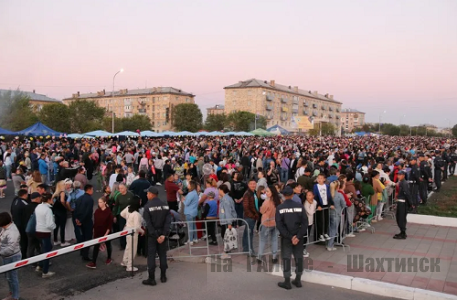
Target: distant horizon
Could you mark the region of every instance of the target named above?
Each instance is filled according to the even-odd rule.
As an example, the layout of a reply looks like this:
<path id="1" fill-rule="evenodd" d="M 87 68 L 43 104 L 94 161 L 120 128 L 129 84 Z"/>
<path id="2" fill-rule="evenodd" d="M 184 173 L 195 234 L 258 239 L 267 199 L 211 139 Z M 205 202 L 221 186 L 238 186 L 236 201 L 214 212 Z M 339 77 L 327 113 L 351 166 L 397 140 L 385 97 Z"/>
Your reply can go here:
<path id="1" fill-rule="evenodd" d="M 271 0 L 260 3 L 234 0 L 229 3 L 204 0 L 189 2 L 174 0 L 167 1 L 129 2 L 113 0 L 66 2 L 47 0 L 5 0 L 0 3 L 0 38 L 5 41 L 0 58 L 0 88 L 31 91 L 61 100 L 77 92 L 86 93 L 102 90 L 111 91 L 113 75 L 122 67 L 126 71 L 116 77 L 115 89 L 172 86 L 193 94 L 204 115 L 207 108 L 217 104 L 224 105 L 224 87 L 242 81 L 255 78 L 334 95 L 334 99 L 343 103 L 343 108 L 352 108 L 366 113 L 366 123 L 402 123 L 414 126 L 425 123 L 433 124 L 441 128 L 456 125 L 457 97 L 457 18 L 457 0 L 416 0 L 369 2 L 362 0 L 345 1 L 331 0 L 320 2 L 301 0 Z"/>

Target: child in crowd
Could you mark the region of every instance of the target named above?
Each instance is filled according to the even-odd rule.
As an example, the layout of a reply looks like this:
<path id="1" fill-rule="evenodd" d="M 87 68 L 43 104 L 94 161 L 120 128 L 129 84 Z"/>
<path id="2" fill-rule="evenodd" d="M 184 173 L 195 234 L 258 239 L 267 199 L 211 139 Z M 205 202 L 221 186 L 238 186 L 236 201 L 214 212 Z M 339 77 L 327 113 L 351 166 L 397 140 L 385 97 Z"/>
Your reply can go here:
<path id="1" fill-rule="evenodd" d="M 133 261 L 137 253 L 138 239 L 138 234 L 143 235 L 144 231 L 142 227 L 142 217 L 139 212 L 141 205 L 141 199 L 136 195 L 132 200 L 129 206 L 127 207 L 121 212 L 121 216 L 126 220 L 126 224 L 124 229 L 135 229 L 134 235 L 127 235 L 127 245 L 124 252 L 123 260 L 121 265 L 126 267 L 126 271 L 138 271 L 139 268 L 133 267 Z M 132 255 L 132 246 L 133 248 L 133 258 Z"/>
<path id="2" fill-rule="evenodd" d="M 306 249 L 306 245 L 309 239 L 310 242 L 311 240 L 310 236 L 311 234 L 314 222 L 314 215 L 316 211 L 317 203 L 317 202 L 314 198 L 314 193 L 311 191 L 307 191 L 306 194 L 306 201 L 304 202 L 304 206 L 308 219 L 308 224 L 307 235 L 304 239 L 304 245 L 303 256 L 305 257 L 309 257 L 309 254 Z"/>
<path id="3" fill-rule="evenodd" d="M 205 220 L 209 220 L 209 222 L 206 222 L 206 227 L 208 238 L 212 239 L 211 240 L 210 245 L 218 245 L 216 235 L 216 225 L 218 209 L 218 205 L 216 201 L 215 200 L 215 193 L 210 191 L 207 195 L 208 199 L 205 202 L 203 206 L 202 219 Z"/>
<path id="4" fill-rule="evenodd" d="M 126 184 L 128 187 L 133 183 L 135 176 L 135 174 L 133 172 L 133 168 L 129 166 L 127 169 L 127 171 Z"/>

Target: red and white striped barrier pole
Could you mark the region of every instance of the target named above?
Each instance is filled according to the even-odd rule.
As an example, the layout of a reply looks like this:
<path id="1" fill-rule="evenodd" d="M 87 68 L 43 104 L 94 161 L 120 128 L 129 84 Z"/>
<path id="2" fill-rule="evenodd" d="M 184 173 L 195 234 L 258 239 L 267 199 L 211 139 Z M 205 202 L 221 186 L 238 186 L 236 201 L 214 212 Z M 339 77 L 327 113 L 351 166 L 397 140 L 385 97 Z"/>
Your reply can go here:
<path id="1" fill-rule="evenodd" d="M 52 258 L 73 252 L 88 247 L 108 241 L 132 234 L 134 235 L 135 229 L 127 229 L 122 231 L 105 236 L 87 241 L 82 243 L 77 244 L 42 254 L 26 259 L 16 262 L 1 266 L 0 267 L 0 274 L 29 265 L 35 263 L 48 259 Z"/>

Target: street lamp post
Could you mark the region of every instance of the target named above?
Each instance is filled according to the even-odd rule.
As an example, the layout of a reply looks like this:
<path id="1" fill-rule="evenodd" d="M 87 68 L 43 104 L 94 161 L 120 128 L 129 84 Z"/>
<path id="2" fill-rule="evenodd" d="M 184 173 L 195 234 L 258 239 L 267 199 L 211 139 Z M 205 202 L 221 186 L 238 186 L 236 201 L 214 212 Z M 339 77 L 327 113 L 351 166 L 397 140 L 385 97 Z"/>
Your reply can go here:
<path id="1" fill-rule="evenodd" d="M 114 84 L 116 75 L 123 72 L 124 71 L 122 68 L 114 74 L 113 79 L 112 94 L 112 98 L 114 101 Z M 112 112 L 112 133 L 114 133 L 114 124 L 115 126 L 114 122 L 115 116 L 113 108 L 113 106 L 111 106 Z"/>

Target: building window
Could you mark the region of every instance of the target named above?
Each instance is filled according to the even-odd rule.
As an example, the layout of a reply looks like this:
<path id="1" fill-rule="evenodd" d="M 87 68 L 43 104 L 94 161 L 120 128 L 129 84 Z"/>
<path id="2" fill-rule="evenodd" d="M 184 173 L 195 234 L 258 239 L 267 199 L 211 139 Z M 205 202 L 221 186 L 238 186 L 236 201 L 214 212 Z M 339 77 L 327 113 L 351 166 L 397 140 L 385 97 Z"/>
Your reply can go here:
<path id="1" fill-rule="evenodd" d="M 235 90 L 233 90 L 233 95 L 236 95 L 237 93 L 237 91 Z"/>
<path id="2" fill-rule="evenodd" d="M 251 105 L 251 101 L 247 101 L 247 105 L 250 106 Z"/>
<path id="3" fill-rule="evenodd" d="M 188 98 L 186 98 L 185 102 L 188 103 L 190 102 L 190 99 Z"/>

